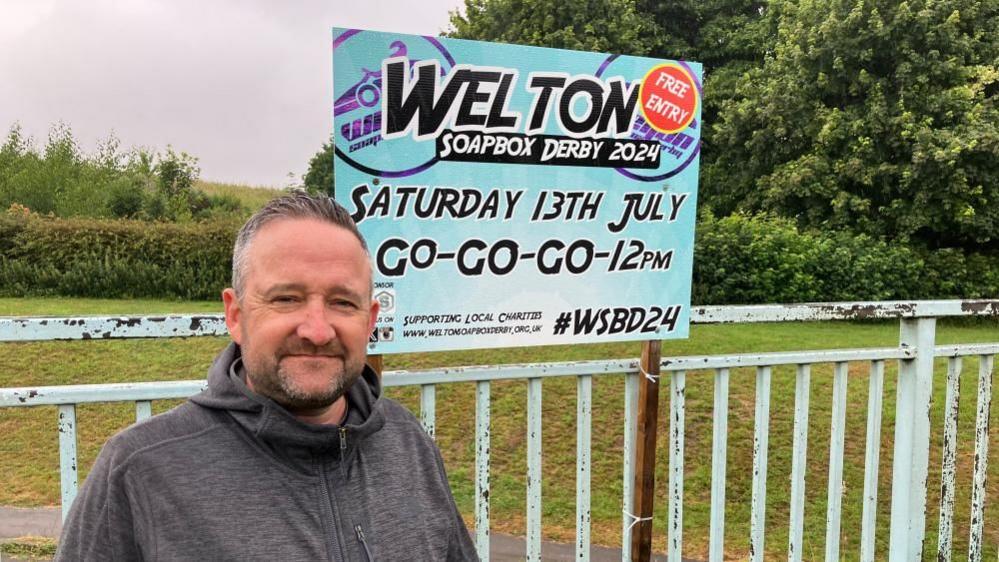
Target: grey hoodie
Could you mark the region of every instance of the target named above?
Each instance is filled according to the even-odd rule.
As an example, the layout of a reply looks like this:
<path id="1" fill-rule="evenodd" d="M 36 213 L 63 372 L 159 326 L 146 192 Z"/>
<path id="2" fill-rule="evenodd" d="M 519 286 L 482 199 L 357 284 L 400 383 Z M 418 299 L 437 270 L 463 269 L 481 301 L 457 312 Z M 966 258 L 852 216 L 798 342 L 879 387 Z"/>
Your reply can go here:
<path id="1" fill-rule="evenodd" d="M 349 414 L 342 427 L 304 424 L 274 402 L 249 391 L 239 373 L 239 348 L 233 343 L 218 356 L 209 372 L 207 389 L 175 409 L 128 428 L 108 441 L 81 489 L 63 529 L 56 560 L 242 560 L 311 561 L 478 560 L 470 538 L 454 503 L 439 453 L 412 414 L 398 404 L 381 396 L 378 378 L 369 368 L 348 392 Z"/>

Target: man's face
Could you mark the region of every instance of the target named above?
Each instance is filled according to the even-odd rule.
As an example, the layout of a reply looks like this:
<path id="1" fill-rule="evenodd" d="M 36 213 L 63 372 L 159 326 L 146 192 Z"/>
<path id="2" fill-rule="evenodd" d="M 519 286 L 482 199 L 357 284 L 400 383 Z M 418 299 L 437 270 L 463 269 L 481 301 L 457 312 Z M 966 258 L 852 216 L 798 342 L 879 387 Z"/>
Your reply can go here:
<path id="1" fill-rule="evenodd" d="M 279 219 L 264 226 L 254 237 L 249 248 L 243 293 L 238 300 L 232 288 L 223 292 L 227 325 L 232 339 L 240 345 L 249 383 L 255 392 L 269 397 L 291 411 L 313 410 L 329 406 L 341 397 L 362 372 L 366 357 L 366 346 L 377 316 L 378 306 L 371 298 L 371 272 L 369 259 L 358 241 L 348 230 L 314 219 Z"/>

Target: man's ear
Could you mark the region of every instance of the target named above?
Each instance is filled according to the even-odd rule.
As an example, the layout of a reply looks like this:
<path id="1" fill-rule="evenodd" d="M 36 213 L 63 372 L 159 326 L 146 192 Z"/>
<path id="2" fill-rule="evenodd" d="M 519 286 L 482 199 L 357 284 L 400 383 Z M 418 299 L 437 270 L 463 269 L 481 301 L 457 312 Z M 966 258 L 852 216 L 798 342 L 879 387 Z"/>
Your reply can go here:
<path id="1" fill-rule="evenodd" d="M 222 296 L 225 312 L 225 320 L 231 339 L 237 344 L 241 344 L 242 332 L 240 329 L 240 323 L 242 319 L 240 304 L 235 292 L 233 288 L 227 288 L 222 292 Z"/>
<path id="2" fill-rule="evenodd" d="M 370 334 L 374 329 L 380 307 L 378 300 L 372 300 L 370 309 L 368 333 Z"/>

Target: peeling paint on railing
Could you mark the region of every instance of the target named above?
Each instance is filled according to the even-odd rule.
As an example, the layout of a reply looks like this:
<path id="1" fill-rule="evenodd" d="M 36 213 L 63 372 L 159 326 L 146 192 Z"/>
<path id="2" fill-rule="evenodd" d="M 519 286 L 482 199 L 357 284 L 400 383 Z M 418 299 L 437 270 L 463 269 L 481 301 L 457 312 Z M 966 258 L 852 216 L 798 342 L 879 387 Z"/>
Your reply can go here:
<path id="1" fill-rule="evenodd" d="M 883 319 L 956 316 L 999 316 L 999 300 L 943 300 L 939 301 L 915 301 L 808 303 L 780 305 L 714 306 L 694 306 L 691 310 L 691 323 L 698 324 Z M 173 337 L 218 336 L 227 334 L 223 314 L 218 314 L 118 317 L 62 317 L 38 318 L 0 317 L 0 342 Z"/>
<path id="2" fill-rule="evenodd" d="M 35 318 L 0 318 L 0 342 L 140 338 L 214 336 L 227 335 L 224 317 L 220 315 L 181 315 L 159 316 L 115 317 Z"/>
<path id="3" fill-rule="evenodd" d="M 999 316 L 999 300 L 941 300 L 937 301 L 901 301 L 814 303 L 733 306 L 694 306 L 691 310 L 691 322 L 695 324 L 807 321 L 887 319 L 957 316 Z"/>

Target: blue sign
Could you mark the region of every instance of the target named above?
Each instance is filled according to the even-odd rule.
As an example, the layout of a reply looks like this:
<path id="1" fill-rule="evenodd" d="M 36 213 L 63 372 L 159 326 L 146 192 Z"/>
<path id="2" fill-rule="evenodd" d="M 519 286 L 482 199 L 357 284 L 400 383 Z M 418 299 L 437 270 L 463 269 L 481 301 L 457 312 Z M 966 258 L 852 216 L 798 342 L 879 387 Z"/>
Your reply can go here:
<path id="1" fill-rule="evenodd" d="M 374 295 L 382 307 L 369 343 L 372 353 L 387 353 L 615 341 L 686 338 L 688 331 L 700 136 L 701 65 L 696 63 L 347 29 L 334 29 L 334 115 L 336 198 L 350 211 L 369 245 L 374 265 Z"/>

